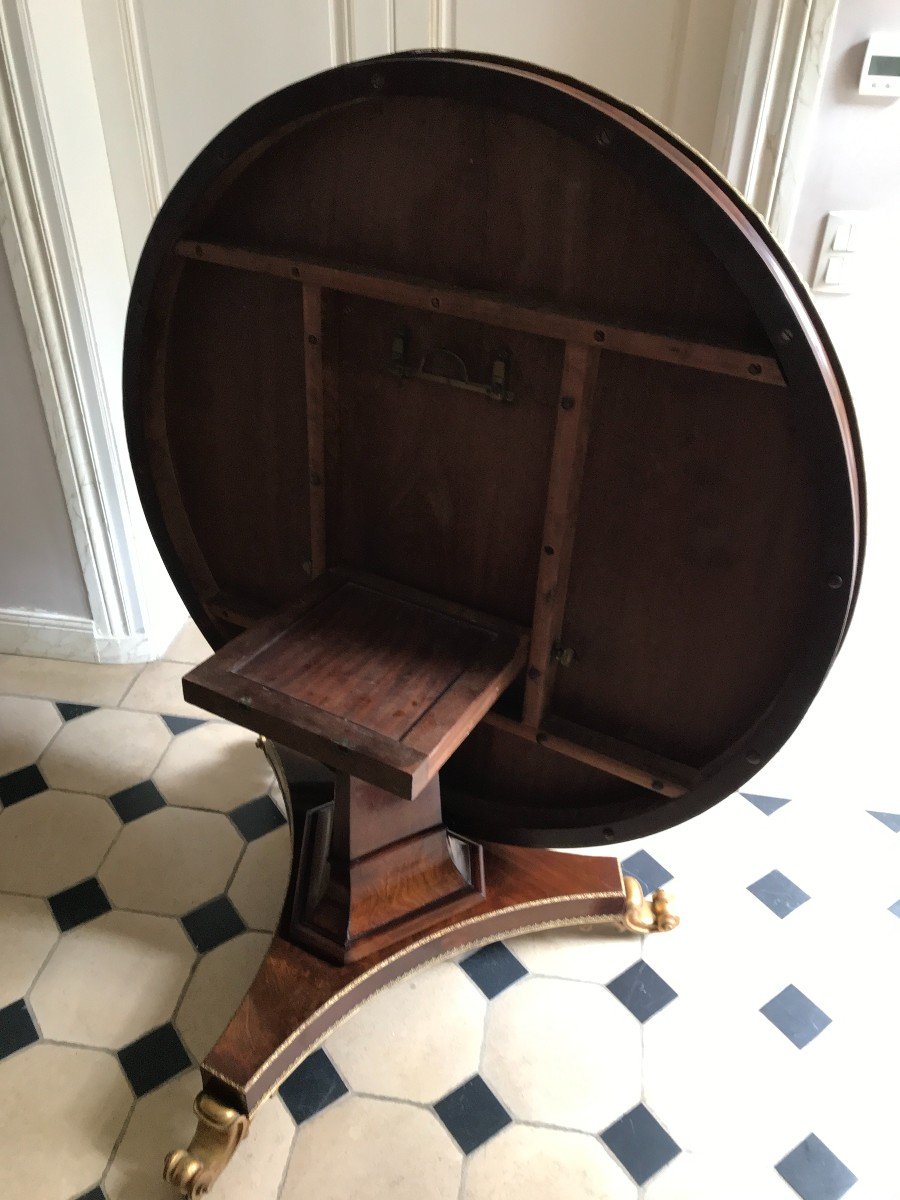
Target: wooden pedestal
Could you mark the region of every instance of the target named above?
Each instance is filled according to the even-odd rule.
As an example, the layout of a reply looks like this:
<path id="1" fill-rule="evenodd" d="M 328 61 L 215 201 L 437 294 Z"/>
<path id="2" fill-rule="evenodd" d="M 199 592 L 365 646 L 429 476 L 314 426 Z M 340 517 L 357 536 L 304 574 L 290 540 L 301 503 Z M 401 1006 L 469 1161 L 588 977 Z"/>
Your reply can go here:
<path id="1" fill-rule="evenodd" d="M 288 760 L 308 753 L 333 769 L 333 783 L 291 783 L 273 745 L 261 736 L 284 793 L 292 829 L 292 864 L 279 930 L 245 999 L 202 1066 L 204 1090 L 197 1102 L 198 1132 L 189 1149 L 174 1152 L 167 1161 L 166 1178 L 191 1197 L 204 1196 L 246 1133 L 251 1115 L 311 1051 L 370 995 L 423 965 L 505 935 L 563 925 L 618 920 L 637 930 L 672 927 L 663 898 L 649 907 L 636 883 L 624 880 L 617 860 L 471 842 L 448 832 L 442 818 L 438 770 L 524 666 L 529 641 L 517 628 L 382 580 L 332 570 L 313 583 L 296 606 L 248 630 L 184 679 L 185 696 L 221 715 L 284 738 Z"/>

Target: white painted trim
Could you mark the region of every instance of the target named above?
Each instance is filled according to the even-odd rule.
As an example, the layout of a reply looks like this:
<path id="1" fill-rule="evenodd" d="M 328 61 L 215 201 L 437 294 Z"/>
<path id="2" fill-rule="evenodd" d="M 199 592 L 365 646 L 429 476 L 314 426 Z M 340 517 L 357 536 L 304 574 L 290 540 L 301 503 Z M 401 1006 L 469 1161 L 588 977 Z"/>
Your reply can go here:
<path id="1" fill-rule="evenodd" d="M 130 596 L 112 538 L 110 514 L 98 467 L 98 455 L 110 448 L 99 446 L 88 418 L 86 387 L 95 383 L 96 360 L 84 344 L 81 349 L 90 363 L 85 380 L 75 343 L 87 332 L 79 327 L 84 310 L 73 313 L 63 298 L 65 287 L 80 293 L 71 258 L 60 252 L 60 242 L 72 253 L 71 234 L 59 205 L 59 178 L 26 39 L 27 18 L 20 8 L 0 4 L 0 156 L 3 217 L 2 235 L 24 324 L 94 622 L 108 636 L 136 633 Z"/>
<path id="2" fill-rule="evenodd" d="M 119 0 L 118 9 L 119 22 L 128 87 L 150 211 L 154 217 L 171 188 L 158 116 L 158 109 L 142 13 L 138 0 Z"/>
<path id="3" fill-rule="evenodd" d="M 47 45 L 36 43 L 28 0 L 0 0 L 0 233 L 10 266 L 91 613 L 88 626 L 65 627 L 40 615 L 28 621 L 31 652 L 76 657 L 92 661 L 138 661 L 163 648 L 183 618 L 183 610 L 151 546 L 128 465 L 118 399 L 121 322 L 128 285 L 127 269 L 104 140 L 80 7 L 64 10 L 76 110 L 64 110 L 58 91 L 53 112 L 43 85 L 60 83 L 54 64 L 43 59 Z M 87 230 L 75 224 L 62 163 L 73 163 L 73 151 L 90 156 L 90 198 L 110 219 Z M 57 147 L 57 121 L 62 119 L 68 141 Z M 73 148 L 72 128 L 83 131 L 84 142 Z M 47 35 L 48 10 L 37 10 Z M 22 614 L 10 618 L 13 629 L 21 629 Z M 80 217 L 84 223 L 86 198 L 82 191 Z"/>
<path id="4" fill-rule="evenodd" d="M 0 610 L 0 654 L 13 654 L 88 662 L 117 663 L 144 661 L 150 657 L 147 639 L 141 635 L 117 638 L 100 635 L 91 619 L 50 612 L 9 608 Z"/>
<path id="5" fill-rule="evenodd" d="M 776 237 L 785 245 L 790 237 L 812 141 L 823 78 L 835 22 L 838 0 L 737 0 L 725 71 L 712 158 L 766 221 Z"/>
<path id="6" fill-rule="evenodd" d="M 445 49 L 455 48 L 456 9 L 455 0 L 431 0 L 429 11 L 429 45 L 434 48 Z"/>
<path id="7" fill-rule="evenodd" d="M 329 7 L 329 29 L 332 65 L 336 66 L 351 62 L 354 57 L 352 11 L 350 0 L 331 0 Z"/>

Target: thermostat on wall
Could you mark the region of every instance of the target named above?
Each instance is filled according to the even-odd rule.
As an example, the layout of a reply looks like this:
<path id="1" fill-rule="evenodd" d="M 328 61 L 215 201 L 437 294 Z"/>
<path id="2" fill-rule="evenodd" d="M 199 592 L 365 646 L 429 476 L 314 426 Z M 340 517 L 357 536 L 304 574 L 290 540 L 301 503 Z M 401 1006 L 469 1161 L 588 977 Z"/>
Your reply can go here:
<path id="1" fill-rule="evenodd" d="M 860 77 L 859 92 L 864 95 L 890 97 L 900 95 L 900 32 L 872 34 L 868 43 Z"/>

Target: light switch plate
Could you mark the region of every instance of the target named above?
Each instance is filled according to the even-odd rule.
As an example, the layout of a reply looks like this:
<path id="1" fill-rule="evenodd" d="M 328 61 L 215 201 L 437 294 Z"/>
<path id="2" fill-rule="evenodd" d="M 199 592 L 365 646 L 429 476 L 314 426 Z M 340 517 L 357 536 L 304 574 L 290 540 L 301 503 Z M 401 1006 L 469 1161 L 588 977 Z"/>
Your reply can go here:
<path id="1" fill-rule="evenodd" d="M 865 211 L 835 211 L 828 214 L 813 278 L 812 287 L 815 292 L 834 294 L 847 294 L 853 291 L 859 278 L 861 260 L 865 259 L 871 215 Z"/>

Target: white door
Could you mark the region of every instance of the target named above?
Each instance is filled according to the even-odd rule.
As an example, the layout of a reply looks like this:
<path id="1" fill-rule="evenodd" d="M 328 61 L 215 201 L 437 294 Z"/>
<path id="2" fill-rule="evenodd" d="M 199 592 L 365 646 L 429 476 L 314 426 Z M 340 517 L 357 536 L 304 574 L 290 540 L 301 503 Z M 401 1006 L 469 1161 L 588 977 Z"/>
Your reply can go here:
<path id="1" fill-rule="evenodd" d="M 201 148 L 234 116 L 278 88 L 339 63 L 404 49 L 438 47 L 486 51 L 534 62 L 572 75 L 639 106 L 710 155 L 736 0 L 489 0 L 250 0 L 83 0 L 89 43 L 128 262 L 133 268 L 153 213 L 164 195 Z"/>

